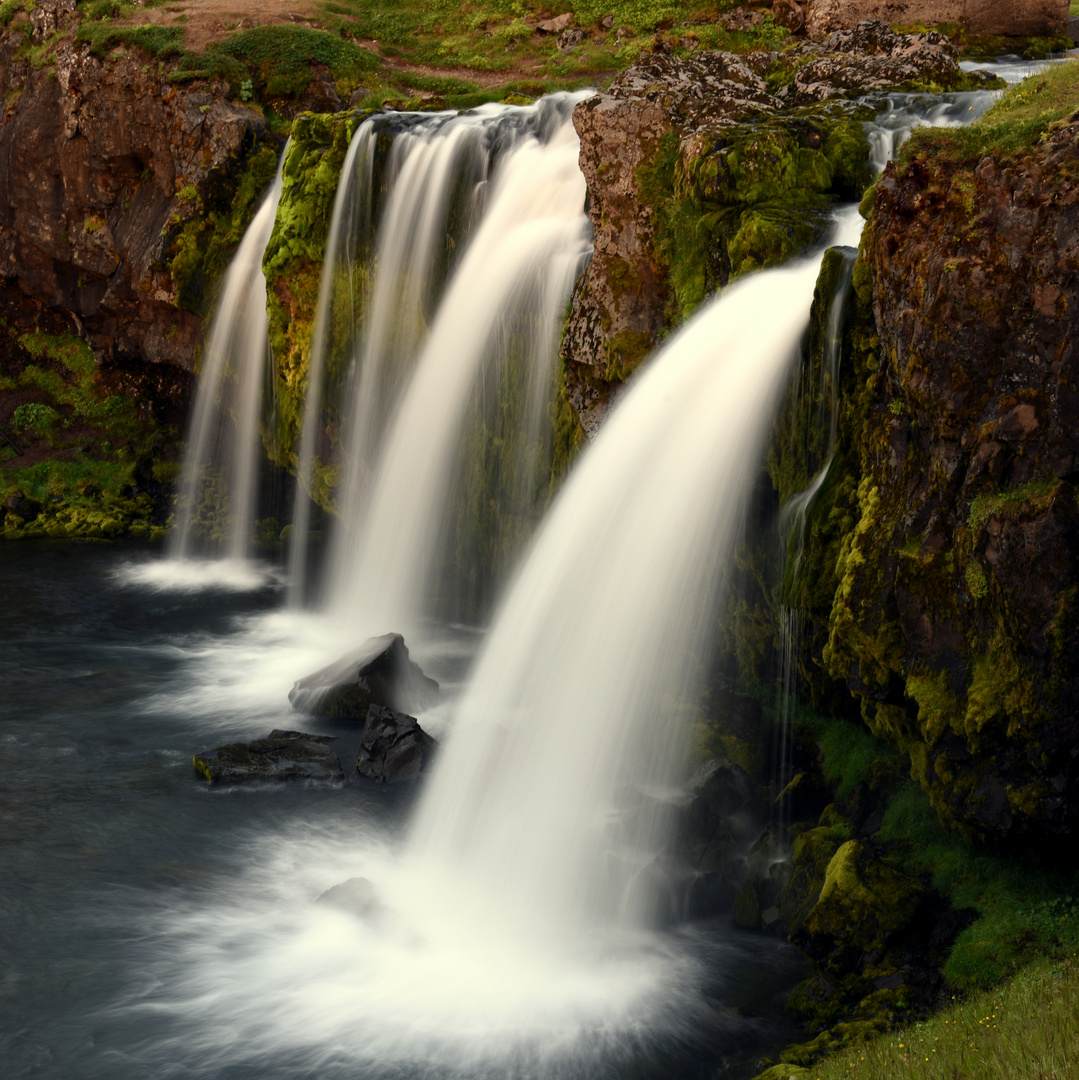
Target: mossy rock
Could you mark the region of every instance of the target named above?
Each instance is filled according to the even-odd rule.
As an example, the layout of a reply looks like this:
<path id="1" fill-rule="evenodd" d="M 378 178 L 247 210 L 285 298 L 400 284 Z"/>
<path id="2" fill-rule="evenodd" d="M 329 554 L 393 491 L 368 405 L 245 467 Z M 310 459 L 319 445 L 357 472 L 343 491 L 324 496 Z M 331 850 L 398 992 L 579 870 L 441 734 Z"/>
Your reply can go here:
<path id="1" fill-rule="evenodd" d="M 921 883 L 893 869 L 880 860 L 865 841 L 849 840 L 840 847 L 829 862 L 819 897 L 792 938 L 809 956 L 830 970 L 840 973 L 851 971 L 866 958 L 881 955 L 888 940 L 911 921 L 926 890 Z"/>

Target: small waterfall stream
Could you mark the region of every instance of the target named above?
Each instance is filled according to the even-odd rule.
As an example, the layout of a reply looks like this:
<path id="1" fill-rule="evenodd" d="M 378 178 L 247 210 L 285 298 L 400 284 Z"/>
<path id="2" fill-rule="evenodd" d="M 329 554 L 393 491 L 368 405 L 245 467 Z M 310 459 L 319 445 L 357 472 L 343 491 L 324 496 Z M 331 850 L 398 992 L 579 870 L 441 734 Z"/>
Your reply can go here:
<path id="1" fill-rule="evenodd" d="M 375 245 L 374 274 L 360 332 L 330 342 L 331 309 L 352 298 L 356 245 L 338 246 L 347 207 L 365 206 L 374 194 L 370 176 L 378 124 L 369 120 L 353 139 L 334 213 L 334 249 L 328 255 L 317 319 L 301 458 L 301 481 L 311 491 L 319 456 L 320 396 L 329 360 L 350 371 L 342 420 L 341 478 L 324 590 L 329 610 L 355 639 L 390 628 L 414 630 L 428 609 L 431 592 L 460 593 L 455 581 L 432 583 L 439 574 L 453 578 L 452 553 L 466 531 L 484 529 L 474 513 L 462 523 L 451 520 L 451 497 L 477 455 L 487 454 L 492 441 L 512 458 L 501 465 L 505 526 L 496 521 L 492 529 L 508 534 L 518 519 L 534 513 L 561 314 L 590 247 L 590 227 L 583 211 L 585 187 L 577 165 L 578 142 L 569 117 L 580 95 L 556 95 L 526 109 L 492 105 L 465 114 L 415 118 L 393 140 L 385 170 L 386 199 Z M 297 520 L 292 560 L 294 598 L 303 593 L 307 519 Z M 513 397 L 512 431 L 499 431 L 499 413 Z M 495 577 L 497 564 L 481 570 Z M 360 222 L 372 215 L 353 212 Z"/>
<path id="2" fill-rule="evenodd" d="M 259 443 L 260 414 L 268 353 L 266 284 L 261 261 L 273 229 L 282 187 L 281 166 L 273 185 L 256 214 L 228 268 L 206 346 L 180 484 L 176 525 L 169 540 L 168 557 L 175 560 L 189 559 L 198 547 L 195 525 L 207 496 L 227 509 L 227 524 L 219 537 L 226 559 L 239 562 L 248 558 L 253 529 Z"/>

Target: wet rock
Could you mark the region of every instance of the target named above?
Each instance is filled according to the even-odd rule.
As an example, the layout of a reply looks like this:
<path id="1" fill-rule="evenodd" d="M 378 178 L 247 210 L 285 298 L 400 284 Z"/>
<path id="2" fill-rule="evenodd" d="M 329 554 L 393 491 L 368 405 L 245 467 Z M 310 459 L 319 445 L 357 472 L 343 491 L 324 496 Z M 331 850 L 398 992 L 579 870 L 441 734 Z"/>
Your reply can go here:
<path id="1" fill-rule="evenodd" d="M 416 719 L 385 706 L 372 705 L 368 711 L 355 768 L 361 775 L 378 783 L 396 783 L 415 780 L 430 762 L 438 743 L 420 727 Z"/>
<path id="2" fill-rule="evenodd" d="M 343 781 L 343 772 L 337 755 L 330 747 L 334 737 L 274 729 L 267 737 L 246 743 L 227 744 L 212 751 L 194 755 L 193 762 L 195 769 L 213 785 L 227 785 L 261 781 L 283 781 L 306 780 Z"/>
<path id="3" fill-rule="evenodd" d="M 337 908 L 366 921 L 377 920 L 386 910 L 373 885 L 366 877 L 353 877 L 332 887 L 321 894 L 315 902 Z"/>
<path id="4" fill-rule="evenodd" d="M 438 693 L 438 683 L 424 675 L 418 664 L 411 660 L 402 636 L 392 633 L 370 639 L 357 649 L 330 665 L 297 682 L 289 694 L 289 702 L 297 712 L 337 719 L 366 720 L 371 706 L 378 705 L 403 710 L 424 708 L 434 701 Z"/>
<path id="5" fill-rule="evenodd" d="M 596 432 L 620 385 L 655 346 L 662 330 L 738 272 L 774 264 L 816 239 L 820 225 L 810 212 L 785 212 L 776 218 L 776 205 L 791 206 L 791 191 L 778 192 L 771 180 L 779 160 L 799 161 L 788 172 L 829 178 L 819 195 L 850 198 L 864 187 L 867 146 L 862 128 L 844 128 L 842 117 L 854 104 L 822 105 L 883 88 L 924 85 L 955 86 L 963 79 L 952 45 L 938 33 L 901 35 L 880 23 L 870 23 L 821 43 L 803 42 L 781 53 L 696 52 L 687 58 L 656 50 L 615 78 L 606 92 L 577 105 L 573 120 L 581 140 L 580 164 L 589 192 L 588 208 L 594 231 L 594 256 L 575 286 L 561 354 L 567 365 L 567 395 L 588 438 Z M 730 223 L 724 236 L 700 244 L 685 267 L 672 271 L 671 239 L 657 203 L 673 195 L 646 178 L 671 156 L 669 169 L 696 222 L 712 218 Z M 782 125 L 789 146 L 756 137 L 762 123 Z M 686 277 L 702 283 L 688 300 L 677 295 Z M 757 188 L 739 188 L 741 175 L 756 177 Z M 819 164 L 809 168 L 807 150 L 819 156 Z"/>
<path id="6" fill-rule="evenodd" d="M 704 767 L 691 783 L 689 801 L 674 813 L 675 849 L 692 874 L 687 889 L 686 911 L 689 917 L 702 918 L 729 911 L 747 872 L 746 855 L 767 816 L 767 804 L 762 790 L 744 770 L 732 762 L 715 760 Z"/>
<path id="7" fill-rule="evenodd" d="M 890 938 L 914 919 L 925 889 L 919 882 L 885 865 L 864 841 L 850 840 L 841 846 L 829 862 L 820 896 L 800 926 L 792 935 L 792 939 L 809 957 L 836 973 L 849 972 L 881 955 Z"/>

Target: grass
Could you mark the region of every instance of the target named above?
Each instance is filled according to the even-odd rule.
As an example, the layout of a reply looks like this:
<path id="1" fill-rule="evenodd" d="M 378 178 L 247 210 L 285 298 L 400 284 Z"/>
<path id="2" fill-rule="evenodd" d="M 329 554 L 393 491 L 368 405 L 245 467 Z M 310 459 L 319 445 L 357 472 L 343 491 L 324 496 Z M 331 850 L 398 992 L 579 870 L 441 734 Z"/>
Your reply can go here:
<path id="1" fill-rule="evenodd" d="M 1028 155 L 1055 126 L 1069 118 L 1079 107 L 1079 60 L 1055 65 L 1043 73 L 1027 80 L 1008 91 L 980 121 L 963 128 L 937 129 L 924 128 L 915 131 L 900 153 L 897 165 L 901 169 L 921 154 L 958 164 L 973 164 L 988 153 L 1000 160 Z"/>
<path id="2" fill-rule="evenodd" d="M 561 3 L 550 9 L 538 0 L 494 0 L 461 4 L 443 0 L 324 0 L 316 10 L 317 27 L 272 24 L 236 32 L 196 53 L 186 47 L 183 16 L 169 24 L 140 25 L 141 11 L 166 0 L 149 0 L 138 8 L 128 0 L 80 0 L 78 38 L 102 59 L 120 46 L 138 46 L 157 59 L 175 64 L 169 78 L 178 82 L 201 77 L 224 77 L 235 95 L 276 113 L 276 99 L 301 96 L 320 65 L 330 70 L 342 101 L 361 88 L 367 92 L 365 107 L 394 103 L 399 107 L 430 106 L 468 108 L 487 101 L 531 99 L 553 91 L 605 84 L 652 46 L 655 34 L 662 34 L 677 54 L 701 48 L 727 48 L 736 51 L 780 47 L 792 38 L 770 19 L 750 33 L 723 31 L 716 24 L 717 13 L 736 7 L 736 0 L 722 0 L 699 8 L 670 0 L 623 0 L 609 5 L 590 0 L 575 5 L 576 25 L 584 39 L 564 52 L 557 48 L 557 35 L 539 33 L 535 24 L 566 9 Z M 29 0 L 0 0 L 0 20 L 8 20 Z M 607 15 L 614 19 L 609 29 L 600 25 Z M 364 47 L 374 40 L 377 52 Z"/>
<path id="3" fill-rule="evenodd" d="M 935 889 L 956 907 L 977 913 L 973 922 L 958 935 L 944 968 L 945 979 L 956 992 L 973 993 L 990 989 L 1041 957 L 1063 958 L 1079 951 L 1079 874 L 1048 870 L 1032 856 L 971 848 L 958 834 L 945 832 L 923 789 L 905 776 L 907 758 L 879 741 L 860 725 L 844 719 L 823 718 L 805 709 L 799 715 L 799 726 L 811 733 L 820 748 L 825 776 L 836 786 L 839 802 L 861 782 L 887 794 L 881 827 L 874 837 L 888 849 L 888 861 L 906 873 L 930 878 Z"/>
<path id="4" fill-rule="evenodd" d="M 29 333 L 4 343 L 16 347 L 22 361 L 17 371 L 13 365 L 0 384 L 0 391 L 28 390 L 49 400 L 25 402 L 0 419 L 0 424 L 25 447 L 35 445 L 46 448 L 46 459 L 19 468 L 15 457 L 0 475 L 0 502 L 16 489 L 53 505 L 90 507 L 95 496 L 81 491 L 89 484 L 107 498 L 119 498 L 122 489 L 131 481 L 136 460 L 149 452 L 160 429 L 152 420 L 140 416 L 136 401 L 108 391 L 86 342 L 73 336 Z"/>
<path id="5" fill-rule="evenodd" d="M 923 1023 L 876 1039 L 827 1058 L 811 1069 L 790 1068 L 790 1075 L 819 1080 L 963 1080 L 984 1080 L 993 1076 L 1013 1080 L 1070 1080 L 1079 1075 L 1079 962 L 1074 955 L 1062 961 L 1035 962 L 1004 985 L 951 1006 Z"/>

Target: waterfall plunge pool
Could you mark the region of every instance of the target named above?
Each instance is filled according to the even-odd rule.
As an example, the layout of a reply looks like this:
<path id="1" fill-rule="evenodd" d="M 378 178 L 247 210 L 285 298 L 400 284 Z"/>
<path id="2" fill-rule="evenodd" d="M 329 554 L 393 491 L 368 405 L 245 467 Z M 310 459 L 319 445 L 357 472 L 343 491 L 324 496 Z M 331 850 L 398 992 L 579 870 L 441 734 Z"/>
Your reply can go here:
<path id="1" fill-rule="evenodd" d="M 31 541 L 7 546 L 0 574 L 6 606 L 0 662 L 6 691 L 0 721 L 2 848 L 0 1060 L 10 1078 L 310 1077 L 744 1077 L 800 1033 L 783 1010 L 784 993 L 808 973 L 794 948 L 718 920 L 651 934 L 613 935 L 559 949 L 531 950 L 489 898 L 452 891 L 452 875 L 398 857 L 415 792 L 366 784 L 351 769 L 360 733 L 298 720 L 280 691 L 326 646 L 311 617 L 280 612 L 278 590 L 154 592 L 118 581 L 118 571 L 148 557 L 140 550 Z M 346 772 L 345 785 L 211 790 L 193 774 L 191 753 L 263 734 L 276 725 L 332 733 Z M 472 630 L 449 627 L 433 635 L 418 658 L 453 696 L 479 640 Z M 377 882 L 391 916 L 371 925 L 315 902 L 325 889 L 358 874 Z"/>

